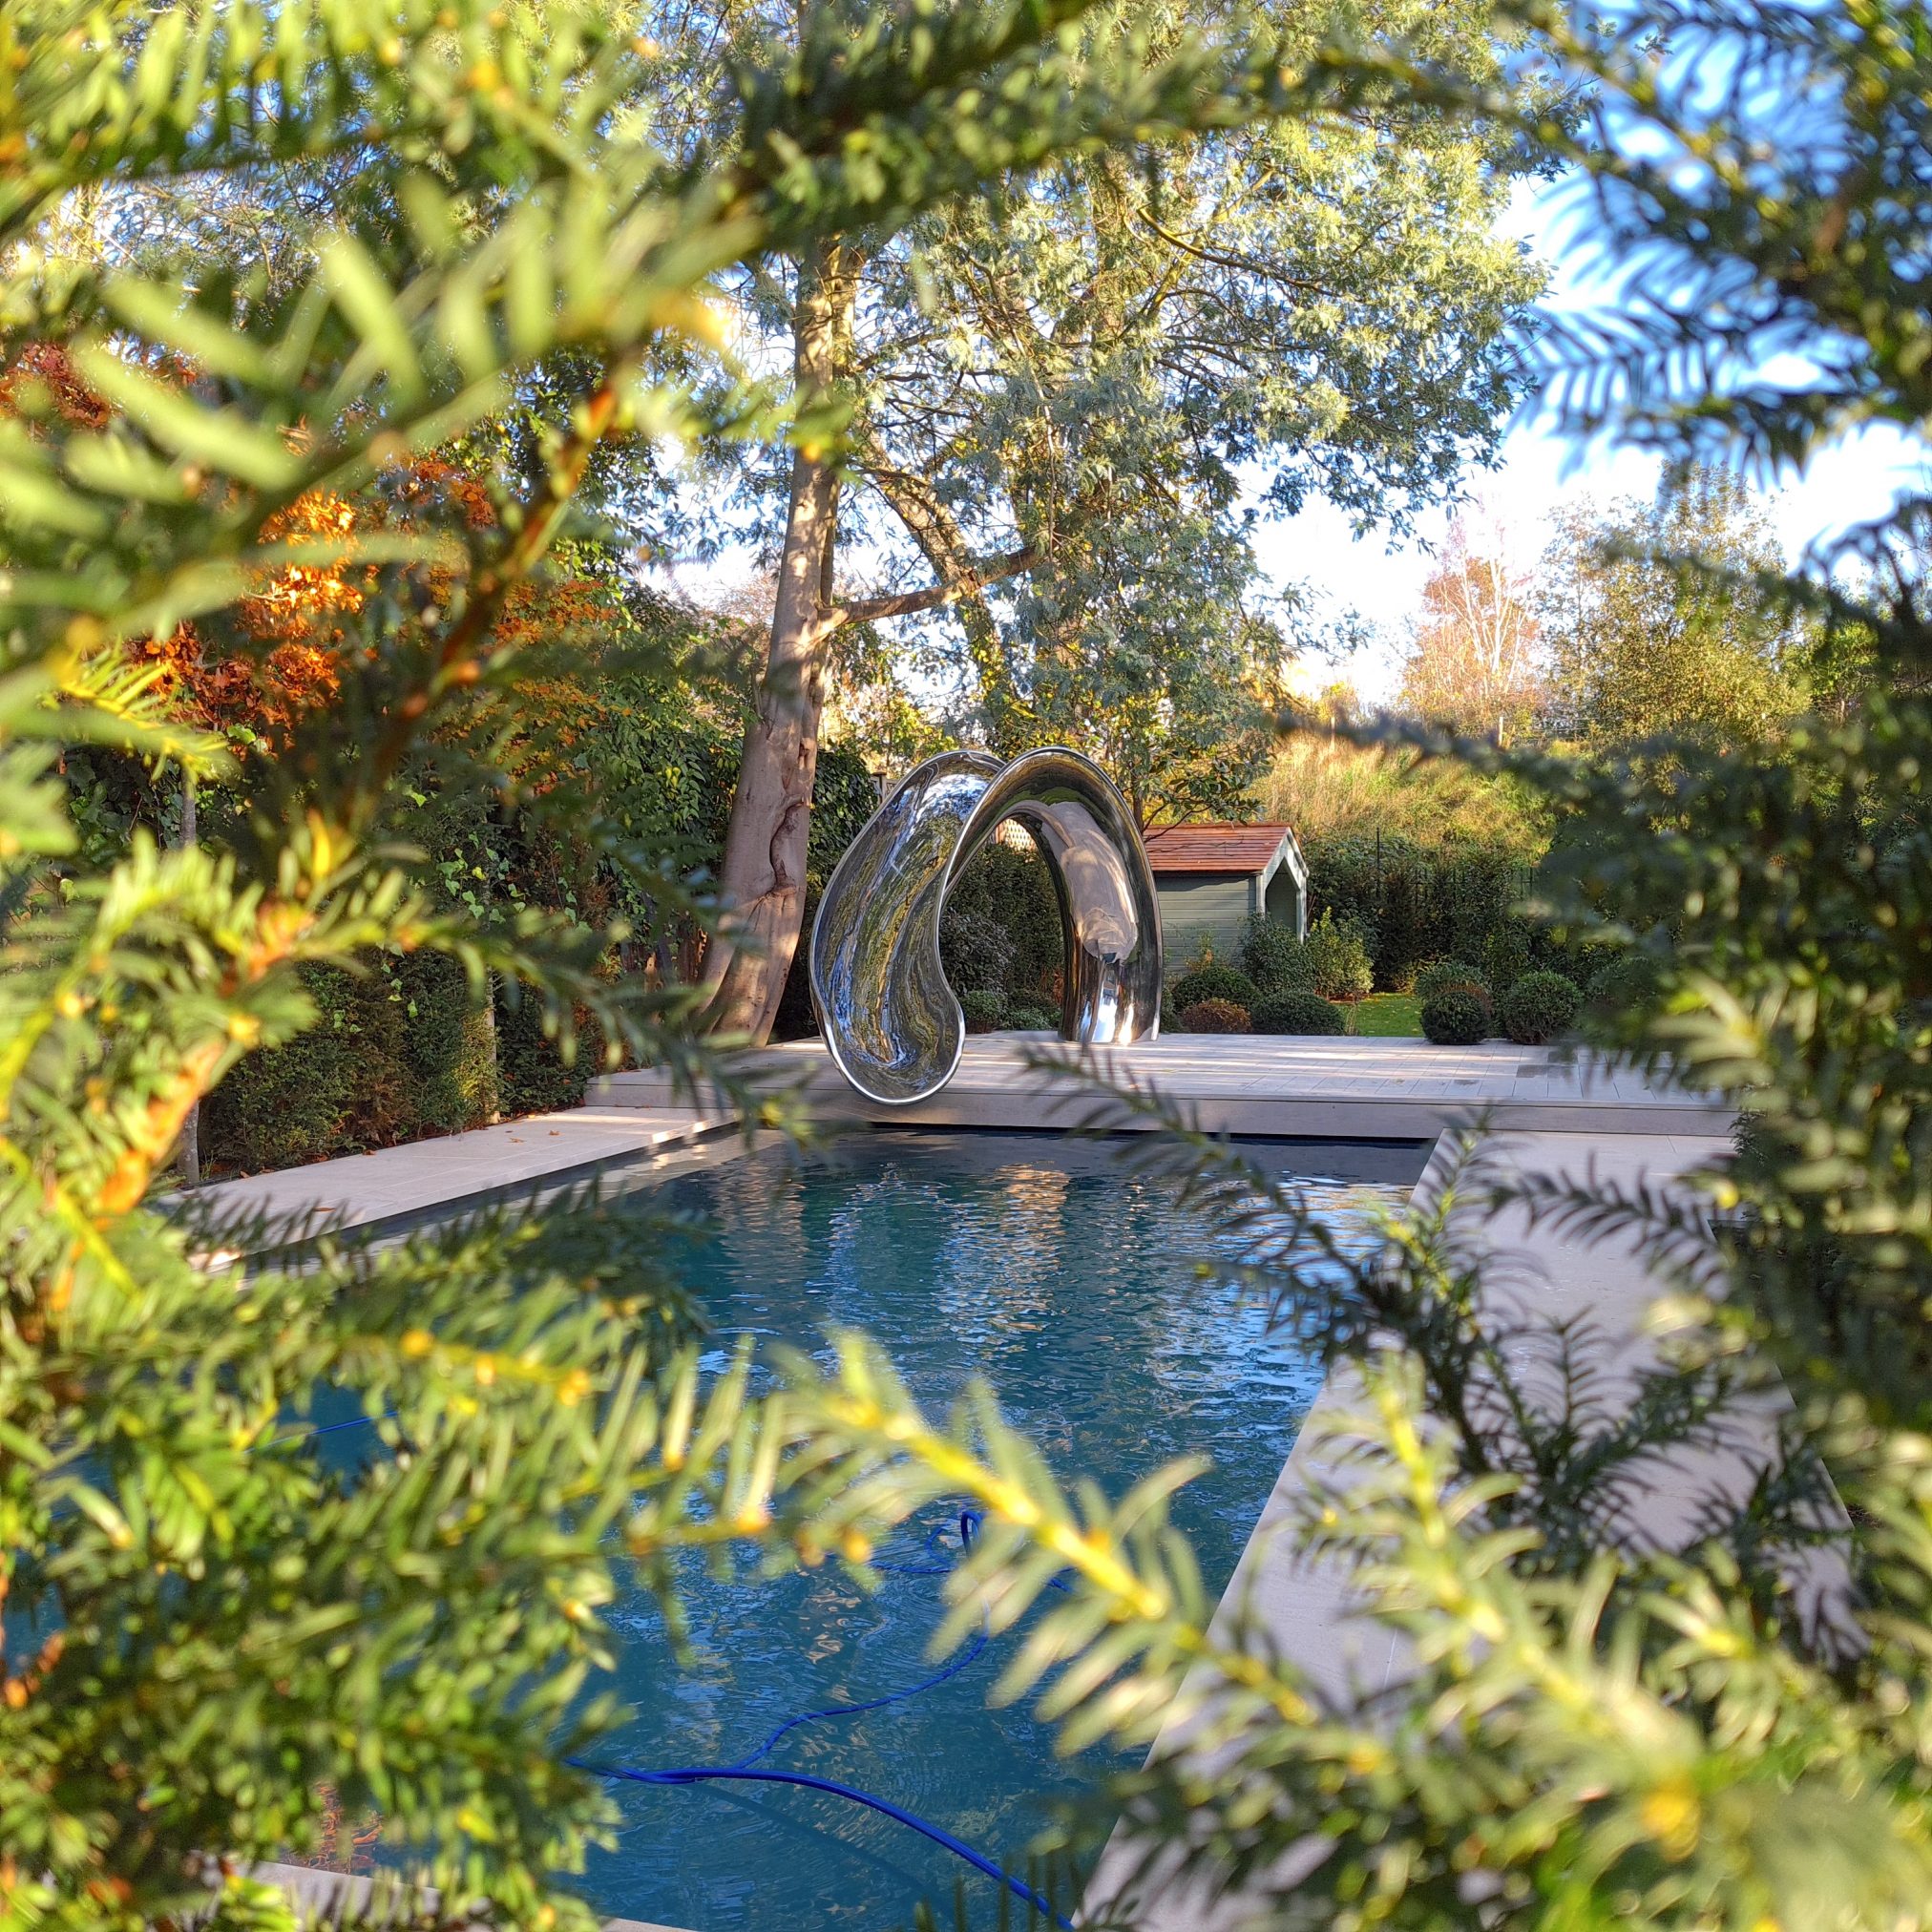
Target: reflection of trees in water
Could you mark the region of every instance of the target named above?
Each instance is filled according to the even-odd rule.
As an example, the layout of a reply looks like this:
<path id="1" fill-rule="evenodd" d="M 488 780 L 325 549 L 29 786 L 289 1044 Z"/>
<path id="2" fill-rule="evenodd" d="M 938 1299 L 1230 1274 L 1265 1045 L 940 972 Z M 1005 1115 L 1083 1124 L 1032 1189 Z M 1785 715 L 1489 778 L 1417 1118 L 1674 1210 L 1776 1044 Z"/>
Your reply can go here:
<path id="1" fill-rule="evenodd" d="M 957 1199 L 934 1279 L 938 1304 L 965 1334 L 987 1338 L 1034 1333 L 1053 1311 L 1068 1257 L 1067 1208 L 1076 1183 L 1062 1168 L 1017 1164 L 990 1176 Z"/>
<path id="2" fill-rule="evenodd" d="M 346 1874 L 367 1874 L 374 1869 L 373 1848 L 382 1834 L 381 1813 L 369 1808 L 351 1821 L 344 1811 L 338 1789 L 331 1783 L 322 1783 L 313 1788 L 320 1809 L 318 1835 L 314 1846 L 305 1852 L 288 1852 L 284 1855 L 287 1863 L 306 1868 Z"/>

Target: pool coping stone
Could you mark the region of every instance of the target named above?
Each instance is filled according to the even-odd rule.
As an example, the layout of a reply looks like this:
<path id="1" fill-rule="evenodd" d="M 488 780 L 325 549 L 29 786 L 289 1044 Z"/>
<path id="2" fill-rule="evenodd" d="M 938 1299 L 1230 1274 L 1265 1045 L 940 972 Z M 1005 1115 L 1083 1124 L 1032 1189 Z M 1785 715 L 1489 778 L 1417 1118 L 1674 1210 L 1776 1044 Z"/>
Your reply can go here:
<path id="1" fill-rule="evenodd" d="M 1489 1128 L 1579 1134 L 1728 1133 L 1734 1110 L 1712 1097 L 1651 1084 L 1629 1067 L 1557 1049 L 1493 1042 L 1464 1049 L 1407 1040 L 1237 1036 L 1178 1036 L 1097 1052 L 1092 1066 L 1185 1108 L 1205 1131 L 1250 1136 L 1430 1139 L 1446 1130 L 1484 1123 Z M 730 1070 L 754 1087 L 790 1091 L 827 1118 L 922 1126 L 1016 1128 L 1074 1125 L 1092 1101 L 1079 1085 L 1027 1062 L 1060 1044 L 1051 1033 L 1004 1033 L 968 1038 L 954 1080 L 929 1100 L 900 1106 L 870 1101 L 850 1088 L 820 1040 L 795 1041 L 739 1054 Z M 670 1071 L 646 1067 L 601 1076 L 589 1090 L 592 1103 L 610 1110 L 672 1106 L 678 1091 Z M 1128 1131 L 1156 1127 L 1154 1118 L 1123 1116 L 1109 1124 Z"/>

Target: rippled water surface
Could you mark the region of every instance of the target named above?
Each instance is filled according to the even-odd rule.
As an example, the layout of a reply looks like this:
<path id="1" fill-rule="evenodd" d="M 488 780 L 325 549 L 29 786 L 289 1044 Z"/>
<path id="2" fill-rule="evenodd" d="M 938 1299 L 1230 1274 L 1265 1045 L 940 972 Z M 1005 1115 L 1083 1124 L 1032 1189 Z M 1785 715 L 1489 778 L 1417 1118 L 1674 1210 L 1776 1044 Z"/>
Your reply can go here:
<path id="1" fill-rule="evenodd" d="M 1320 1380 L 1316 1369 L 1224 1283 L 1196 1271 L 1212 1250 L 1158 1186 L 1122 1172 L 1107 1148 L 1060 1136 L 876 1134 L 804 1165 L 777 1152 L 734 1161 L 669 1184 L 670 1201 L 713 1222 L 716 1236 L 692 1248 L 687 1270 L 717 1334 L 719 1363 L 743 1334 L 822 1349 L 830 1326 L 860 1327 L 883 1343 L 924 1406 L 937 1414 L 976 1374 L 1061 1473 L 1084 1471 L 1115 1494 L 1166 1460 L 1199 1450 L 1215 1465 L 1175 1502 L 1214 1592 L 1225 1584 Z M 938 1578 L 892 1573 L 873 1595 L 829 1570 L 775 1580 L 715 1579 L 694 1565 L 684 1580 L 693 1660 L 675 1662 L 655 1603 L 641 1593 L 612 1609 L 625 1645 L 618 1688 L 638 1715 L 599 1755 L 641 1768 L 731 1763 L 797 1712 L 875 1698 L 934 1674 L 925 1648 L 936 1621 Z M 619 1852 L 595 1855 L 582 1885 L 602 1912 L 701 1932 L 909 1925 L 922 1897 L 950 1923 L 955 1882 L 965 1877 L 977 1923 L 998 1923 L 992 1884 L 896 1822 L 802 1788 L 711 1784 L 673 1788 L 613 1786 L 628 1825 Z M 1019 1869 L 1046 1801 L 1088 1785 L 1108 1762 L 1061 1763 L 1026 1706 L 994 1711 L 985 1700 L 1012 1638 L 1000 1639 L 938 1688 L 885 1709 L 793 1730 L 760 1765 L 852 1784 L 936 1822 L 998 1861 Z M 1361 1228 L 1361 1197 L 1402 1198 L 1421 1165 L 1421 1148 L 1257 1142 L 1250 1152 L 1279 1173 L 1332 1178 L 1319 1194 L 1343 1228 Z M 918 1533 L 946 1520 L 937 1508 L 886 1558 L 930 1564 Z"/>

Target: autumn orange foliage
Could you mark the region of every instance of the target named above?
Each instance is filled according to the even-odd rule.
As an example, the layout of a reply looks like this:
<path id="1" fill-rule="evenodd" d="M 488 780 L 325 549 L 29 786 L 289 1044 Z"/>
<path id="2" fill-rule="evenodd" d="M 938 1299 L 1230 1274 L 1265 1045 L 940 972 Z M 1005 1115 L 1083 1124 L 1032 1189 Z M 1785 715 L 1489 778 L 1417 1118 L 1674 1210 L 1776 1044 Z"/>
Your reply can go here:
<path id="1" fill-rule="evenodd" d="M 297 730 L 340 699 L 349 652 L 366 648 L 349 623 L 377 588 L 378 566 L 353 560 L 353 539 L 359 532 L 455 523 L 472 533 L 494 528 L 497 514 L 483 482 L 443 458 L 419 458 L 357 497 L 311 492 L 267 520 L 261 533 L 264 541 L 343 546 L 342 561 L 286 563 L 263 574 L 232 613 L 249 642 L 241 652 L 211 651 L 210 639 L 191 623 L 134 646 L 136 660 L 162 664 L 182 720 L 258 743 L 270 755 L 286 747 Z M 65 424 L 83 430 L 105 430 L 112 417 L 109 406 L 80 376 L 64 346 L 30 344 L 0 372 L 0 412 L 43 416 L 50 408 Z M 560 632 L 613 628 L 620 618 L 607 587 L 584 578 L 517 586 L 493 631 L 497 649 L 515 649 Z M 593 692 L 573 682 L 550 694 L 558 719 L 581 720 L 597 709 Z M 447 607 L 457 584 L 445 566 L 423 573 L 422 592 L 427 608 Z"/>

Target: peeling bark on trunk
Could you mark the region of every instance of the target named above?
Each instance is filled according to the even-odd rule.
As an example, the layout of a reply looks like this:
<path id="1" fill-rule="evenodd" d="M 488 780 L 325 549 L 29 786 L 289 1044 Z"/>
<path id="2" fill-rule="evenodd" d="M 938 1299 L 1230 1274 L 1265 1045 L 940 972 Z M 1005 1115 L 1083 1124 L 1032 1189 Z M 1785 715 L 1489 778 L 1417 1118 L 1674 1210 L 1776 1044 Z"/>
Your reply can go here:
<path id="1" fill-rule="evenodd" d="M 731 925 L 713 938 L 706 958 L 705 983 L 714 989 L 709 1018 L 715 1030 L 766 1040 L 799 940 L 804 909 L 809 809 L 824 698 L 824 642 L 834 620 L 830 594 L 838 481 L 829 450 L 803 436 L 793 455 L 789 500 L 765 676 L 746 740 L 720 881 Z M 801 415 L 830 403 L 849 369 L 857 265 L 843 249 L 822 245 L 801 264 L 794 341 L 796 392 Z"/>

